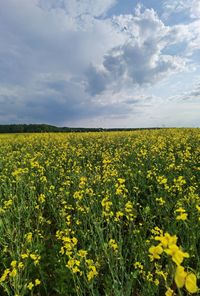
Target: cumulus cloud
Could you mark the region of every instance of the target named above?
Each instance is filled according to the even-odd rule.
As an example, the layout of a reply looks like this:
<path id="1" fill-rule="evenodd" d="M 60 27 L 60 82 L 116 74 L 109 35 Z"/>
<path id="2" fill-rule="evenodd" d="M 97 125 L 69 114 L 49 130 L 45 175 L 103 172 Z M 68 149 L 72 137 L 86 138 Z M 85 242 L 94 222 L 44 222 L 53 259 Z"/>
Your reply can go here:
<path id="1" fill-rule="evenodd" d="M 190 13 L 193 18 L 191 23 L 170 26 L 166 26 L 153 9 L 147 9 L 137 6 L 133 14 L 124 14 L 116 16 L 109 15 L 110 8 L 118 1 L 114 0 L 69 0 L 3 0 L 0 12 L 0 122 L 40 122 L 55 123 L 61 125 L 65 123 L 86 122 L 88 118 L 95 120 L 95 118 L 119 118 L 123 119 L 130 114 L 138 114 L 140 108 L 145 108 L 161 99 L 152 100 L 150 95 L 142 93 L 148 85 L 155 85 L 165 78 L 184 69 L 194 51 L 199 49 L 199 19 L 194 14 L 191 6 Z M 179 44 L 185 42 L 185 48 L 179 56 L 169 51 L 171 46 Z"/>
<path id="2" fill-rule="evenodd" d="M 104 53 L 115 45 L 120 44 L 123 39 L 123 35 L 113 29 L 112 22 L 108 19 L 97 19 L 94 17 L 103 15 L 115 1 L 97 1 L 96 6 L 89 1 L 85 1 L 81 7 L 81 1 L 63 1 L 63 9 L 61 2 L 51 1 L 45 1 L 38 3 L 38 1 L 12 0 L 6 0 L 0 11 L 0 87 L 4 88 L 4 94 L 0 93 L 1 99 L 1 109 L 4 114 L 3 117 L 10 121 L 12 116 L 16 120 L 19 118 L 32 121 L 41 119 L 48 122 L 53 120 L 60 123 L 67 118 L 71 118 L 73 114 L 78 117 L 95 115 L 96 105 L 92 106 L 88 97 L 83 88 L 83 73 L 90 63 L 90 61 L 100 62 Z M 45 3 L 55 4 L 61 8 L 49 9 L 45 8 Z M 16 91 L 17 85 L 20 90 L 11 95 L 9 90 L 5 94 L 5 89 Z M 92 8 L 88 16 L 90 4 Z M 73 14 L 70 9 L 75 9 Z"/>
<path id="3" fill-rule="evenodd" d="M 127 40 L 123 45 L 115 47 L 104 56 L 103 64 L 97 67 L 91 66 L 90 67 L 87 72 L 88 80 L 87 90 L 92 94 L 98 93 L 116 83 L 118 87 L 120 84 L 124 84 L 142 85 L 156 82 L 165 77 L 170 73 L 176 72 L 184 68 L 185 63 L 183 59 L 177 56 L 173 56 L 162 53 L 162 50 L 169 44 L 169 30 L 158 17 L 154 10 L 147 9 L 143 12 L 137 9 L 136 14 L 114 17 L 113 21 L 118 30 L 123 30 L 127 31 Z"/>

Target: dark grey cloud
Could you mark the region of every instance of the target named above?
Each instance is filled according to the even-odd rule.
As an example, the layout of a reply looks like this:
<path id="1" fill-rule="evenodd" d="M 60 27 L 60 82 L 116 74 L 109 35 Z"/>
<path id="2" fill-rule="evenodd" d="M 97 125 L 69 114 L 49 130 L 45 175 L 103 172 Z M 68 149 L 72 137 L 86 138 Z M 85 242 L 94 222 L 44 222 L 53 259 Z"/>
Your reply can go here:
<path id="1" fill-rule="evenodd" d="M 105 88 L 106 85 L 109 84 L 108 78 L 109 79 L 107 72 L 99 71 L 92 65 L 90 65 L 87 70 L 86 73 L 87 80 L 86 83 L 86 91 L 88 91 L 91 95 L 95 95 L 102 92 Z"/>
<path id="2" fill-rule="evenodd" d="M 121 47 L 118 47 L 112 50 L 109 54 L 105 56 L 103 64 L 103 68 L 95 68 L 94 66 L 90 66 L 90 67 L 86 73 L 88 78 L 87 90 L 93 95 L 97 94 L 103 91 L 113 83 L 119 83 L 127 80 L 129 84 L 142 86 L 146 84 L 149 84 L 157 82 L 168 75 L 166 74 L 170 73 L 175 72 L 183 68 L 184 64 L 183 60 L 177 56 L 163 55 L 160 53 L 159 46 L 154 40 L 148 40 L 141 45 L 132 43 L 129 43 Z"/>
<path id="3" fill-rule="evenodd" d="M 76 122 L 76 120 L 80 120 L 86 118 L 94 118 L 98 116 L 114 114 L 118 116 L 124 116 L 131 111 L 131 108 L 125 104 L 108 102 L 103 104 L 93 101 L 92 98 L 85 93 L 83 86 L 76 82 L 47 76 L 42 78 L 40 76 L 37 82 L 36 80 L 29 91 L 26 88 L 13 91 L 14 94 L 11 94 L 8 89 L 4 89 L 4 93 L 0 94 L 0 105 L 4 107 L 0 112 L 0 121 L 3 123 L 26 122 L 24 123 L 33 122 L 33 123 L 40 122 L 44 122 L 52 124 L 62 125 L 65 122 Z"/>
<path id="4" fill-rule="evenodd" d="M 45 1 L 7 0 L 2 3 L 0 14 L 0 122 L 36 122 L 40 121 L 61 124 L 66 121 L 95 116 L 100 113 L 119 113 L 120 107 L 108 103 L 104 105 L 94 102 L 90 96 L 86 93 L 83 87 L 85 70 L 92 61 L 98 61 L 102 55 L 115 44 L 119 44 L 120 40 L 119 33 L 113 30 L 111 21 L 96 19 L 95 17 L 104 16 L 107 10 L 114 4 L 116 0 L 102 1 L 92 1 L 88 0 L 83 3 L 77 0 L 67 1 Z M 100 43 L 104 37 L 104 44 Z M 123 112 L 123 106 L 120 111 Z"/>

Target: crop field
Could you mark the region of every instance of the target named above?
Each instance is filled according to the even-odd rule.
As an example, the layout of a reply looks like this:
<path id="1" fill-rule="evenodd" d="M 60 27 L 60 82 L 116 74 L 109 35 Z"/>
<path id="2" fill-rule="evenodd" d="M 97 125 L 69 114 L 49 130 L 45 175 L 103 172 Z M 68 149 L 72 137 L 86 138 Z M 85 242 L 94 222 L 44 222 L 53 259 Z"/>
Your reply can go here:
<path id="1" fill-rule="evenodd" d="M 200 133 L 200 129 L 165 129 L 127 132 L 73 133 L 47 134 L 10 134 L 0 135 L 0 295 L 22 296 L 26 295 L 73 296 L 102 296 L 145 296 L 200 295 Z"/>

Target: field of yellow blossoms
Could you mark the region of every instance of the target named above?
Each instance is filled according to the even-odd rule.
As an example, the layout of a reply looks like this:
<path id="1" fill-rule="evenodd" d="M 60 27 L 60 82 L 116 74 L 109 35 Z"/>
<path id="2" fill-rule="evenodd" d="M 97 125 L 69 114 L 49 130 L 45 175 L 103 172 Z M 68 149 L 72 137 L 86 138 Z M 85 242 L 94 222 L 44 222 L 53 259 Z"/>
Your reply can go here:
<path id="1" fill-rule="evenodd" d="M 200 129 L 164 129 L 126 132 L 114 132 L 54 134 L 26 134 L 0 135 L 0 295 L 19 296 L 29 295 L 96 296 L 145 296 L 200 295 L 200 149 Z"/>

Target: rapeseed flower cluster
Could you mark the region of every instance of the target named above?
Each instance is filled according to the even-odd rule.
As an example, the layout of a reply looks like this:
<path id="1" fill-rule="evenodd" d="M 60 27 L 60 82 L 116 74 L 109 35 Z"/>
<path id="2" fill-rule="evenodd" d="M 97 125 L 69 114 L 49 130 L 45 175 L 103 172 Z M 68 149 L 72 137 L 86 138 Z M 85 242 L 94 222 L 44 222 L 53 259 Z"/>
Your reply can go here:
<path id="1" fill-rule="evenodd" d="M 0 295 L 24 296 L 29 295 L 127 295 L 164 295 L 169 296 L 178 294 L 191 295 L 198 294 L 200 262 L 199 246 L 200 236 L 199 232 L 200 212 L 199 180 L 200 176 L 200 129 L 162 129 L 124 132 L 33 134 L 0 135 Z M 161 230 L 167 229 L 168 233 Z"/>
<path id="2" fill-rule="evenodd" d="M 196 275 L 194 273 L 190 272 L 186 272 L 184 268 L 181 264 L 183 263 L 184 258 L 189 258 L 189 254 L 188 253 L 183 251 L 181 247 L 177 245 L 177 239 L 178 239 L 176 235 L 171 236 L 168 232 L 164 233 L 161 230 L 158 236 L 157 234 L 154 238 L 157 241 L 159 241 L 159 244 L 155 246 L 150 246 L 149 251 L 150 255 L 149 256 L 151 261 L 155 260 L 159 260 L 164 253 L 168 255 L 175 264 L 176 265 L 174 278 L 177 288 L 182 288 L 185 286 L 186 290 L 190 293 L 195 293 L 198 291 Z M 170 294 L 172 290 L 168 289 L 166 293 L 166 295 L 170 295 Z"/>

